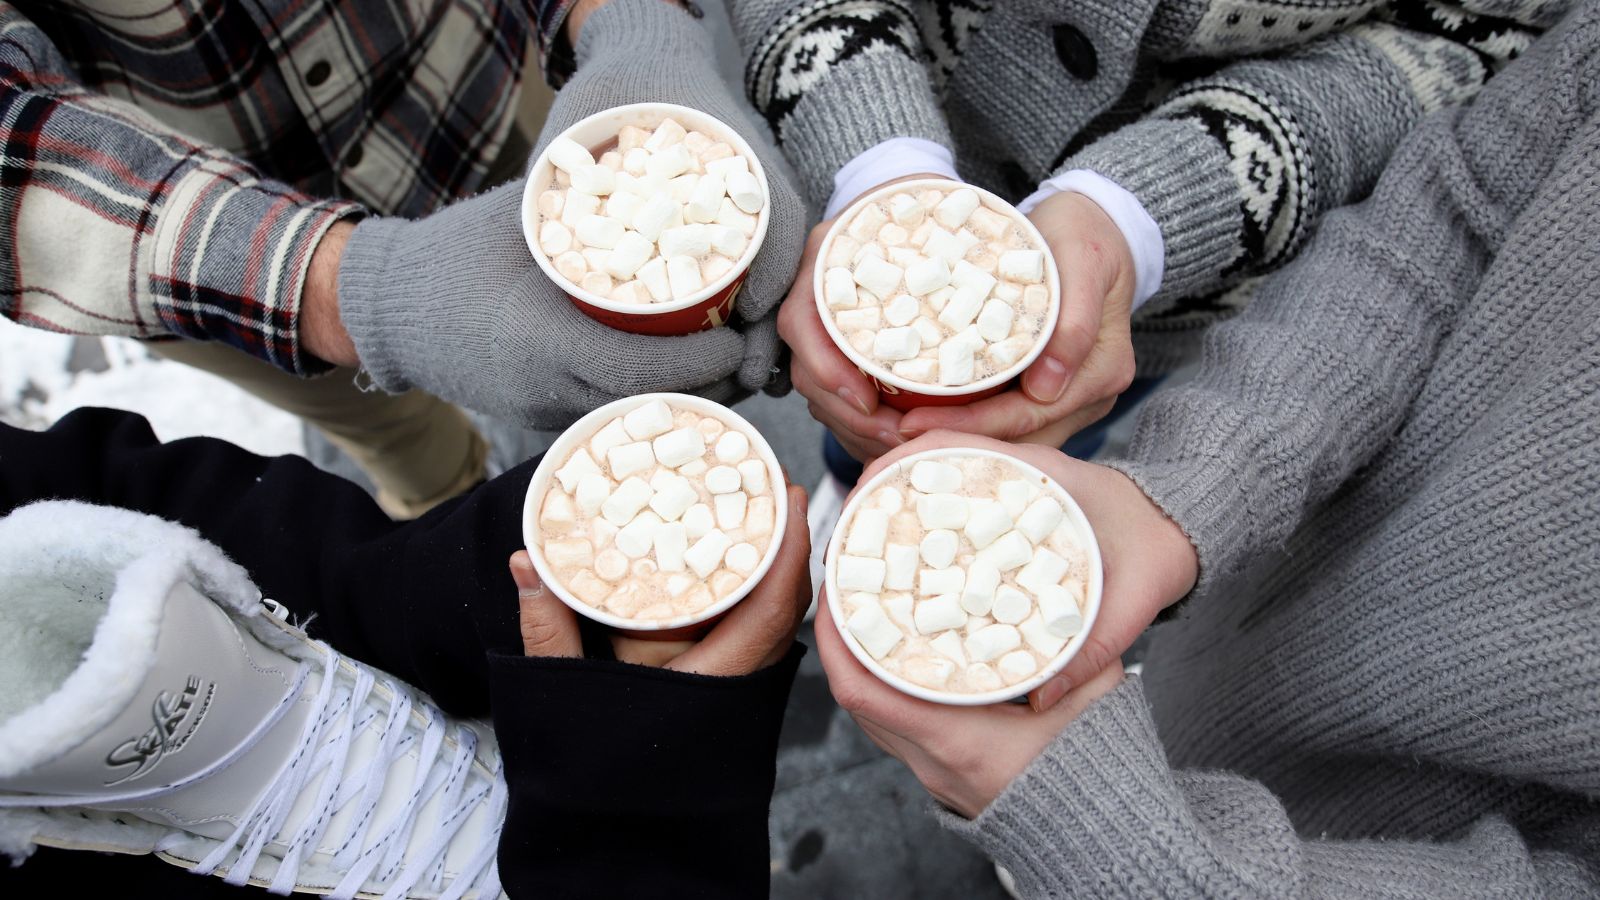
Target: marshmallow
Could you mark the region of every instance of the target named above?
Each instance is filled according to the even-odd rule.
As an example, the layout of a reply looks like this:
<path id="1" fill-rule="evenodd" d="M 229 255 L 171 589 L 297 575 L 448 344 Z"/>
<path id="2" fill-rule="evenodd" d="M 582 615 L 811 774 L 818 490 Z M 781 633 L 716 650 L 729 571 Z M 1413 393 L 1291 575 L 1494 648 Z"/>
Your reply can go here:
<path id="1" fill-rule="evenodd" d="M 918 382 L 928 383 L 933 380 L 935 372 L 935 364 L 933 360 L 917 359 L 894 363 L 891 371 L 899 377 Z"/>
<path id="2" fill-rule="evenodd" d="M 892 326 L 899 327 L 908 325 L 920 314 L 920 305 L 915 298 L 907 294 L 900 294 L 891 299 L 884 307 L 884 318 Z"/>
<path id="3" fill-rule="evenodd" d="M 621 239 L 626 230 L 624 223 L 616 219 L 598 215 L 589 215 L 579 221 L 575 230 L 578 240 L 589 247 L 604 249 L 614 248 Z"/>
<path id="4" fill-rule="evenodd" d="M 962 260 L 955 263 L 951 271 L 951 284 L 958 288 L 969 288 L 979 294 L 981 299 L 986 299 L 998 283 L 994 276 L 989 274 L 966 260 Z"/>
<path id="5" fill-rule="evenodd" d="M 921 262 L 926 258 L 910 247 L 895 246 L 889 248 L 887 252 L 887 259 L 903 269 Z M 885 226 L 886 229 L 894 226 Z"/>
<path id="6" fill-rule="evenodd" d="M 588 446 L 591 453 L 597 457 L 604 457 L 611 448 L 632 441 L 631 437 L 626 433 L 621 417 L 614 419 L 596 433 L 590 440 Z"/>
<path id="7" fill-rule="evenodd" d="M 977 662 L 989 662 L 1012 650 L 1021 646 L 1021 635 L 1013 625 L 1005 624 L 994 624 L 979 629 L 967 636 L 964 647 L 969 657 Z"/>
<path id="8" fill-rule="evenodd" d="M 919 548 L 913 545 L 899 544 L 888 544 L 884 553 L 886 566 L 885 587 L 892 590 L 911 590 L 918 567 L 919 559 Z"/>
<path id="9" fill-rule="evenodd" d="M 731 493 L 719 494 L 712 499 L 717 522 L 719 528 L 730 531 L 742 527 L 747 509 L 748 496 L 740 490 Z"/>
<path id="10" fill-rule="evenodd" d="M 742 212 L 753 215 L 760 211 L 765 204 L 765 197 L 759 182 L 753 174 L 747 171 L 736 171 L 729 174 L 726 183 L 726 190 L 729 197 Z"/>
<path id="11" fill-rule="evenodd" d="M 913 682 L 928 687 L 937 689 L 945 687 L 955 670 L 955 665 L 948 660 L 925 657 L 915 657 L 902 662 L 902 675 Z"/>
<path id="12" fill-rule="evenodd" d="M 655 252 L 655 246 L 651 241 L 634 231 L 627 231 L 616 243 L 604 266 L 606 272 L 613 277 L 620 279 L 628 279 L 633 277 Z"/>
<path id="13" fill-rule="evenodd" d="M 749 501 L 746 515 L 744 528 L 746 537 L 754 539 L 771 533 L 775 523 L 775 502 L 772 496 L 759 496 Z"/>
<path id="14" fill-rule="evenodd" d="M 1083 628 L 1083 618 L 1073 592 L 1062 585 L 1049 585 L 1035 594 L 1038 600 L 1039 614 L 1048 632 L 1058 638 L 1067 639 L 1077 634 Z"/>
<path id="15" fill-rule="evenodd" d="M 944 340 L 944 332 L 936 323 L 924 316 L 919 316 L 912 324 L 911 328 L 915 328 L 921 339 L 923 348 L 927 349 L 938 346 Z"/>
<path id="16" fill-rule="evenodd" d="M 540 246 L 548 256 L 554 257 L 571 250 L 573 237 L 571 231 L 558 221 L 547 220 L 539 228 L 539 240 Z"/>
<path id="17" fill-rule="evenodd" d="M 999 689 L 1003 683 L 999 674 L 991 667 L 983 663 L 977 663 L 966 667 L 964 674 L 968 686 L 975 690 L 985 692 Z"/>
<path id="18" fill-rule="evenodd" d="M 547 190 L 540 194 L 537 203 L 537 208 L 541 215 L 549 219 L 559 218 L 564 204 L 564 192 L 557 190 Z"/>
<path id="19" fill-rule="evenodd" d="M 708 227 L 711 248 L 720 254 L 732 260 L 738 260 L 743 254 L 748 244 L 748 240 L 742 231 L 736 228 L 718 224 L 714 224 Z"/>
<path id="20" fill-rule="evenodd" d="M 998 299 L 990 299 L 984 305 L 977 319 L 977 326 L 980 334 L 986 341 L 997 342 L 1005 339 L 1010 333 L 1014 316 L 1013 308 Z"/>
<path id="21" fill-rule="evenodd" d="M 878 231 L 890 220 L 875 203 L 862 207 L 847 227 L 846 232 L 852 237 L 861 242 L 865 243 L 873 241 Z"/>
<path id="22" fill-rule="evenodd" d="M 1038 665 L 1033 655 L 1025 650 L 1017 650 L 1003 656 L 998 662 L 997 667 L 1002 677 L 1009 685 L 1022 681 L 1036 673 L 1038 669 Z"/>
<path id="23" fill-rule="evenodd" d="M 931 648 L 957 665 L 966 665 L 966 656 L 962 646 L 962 638 L 953 631 L 946 631 L 930 640 L 929 644 Z"/>
<path id="24" fill-rule="evenodd" d="M 643 441 L 666 433 L 673 428 L 673 414 L 671 409 L 663 400 L 653 400 L 632 409 L 622 417 L 622 424 L 628 435 L 636 441 Z"/>
<path id="25" fill-rule="evenodd" d="M 708 470 L 709 466 L 704 459 L 697 459 L 678 467 L 680 473 L 688 476 L 695 477 L 702 475 Z"/>
<path id="26" fill-rule="evenodd" d="M 962 471 L 958 466 L 926 459 L 916 462 L 912 467 L 910 478 L 911 484 L 918 491 L 929 494 L 940 493 L 954 493 L 961 488 L 963 480 Z"/>
<path id="27" fill-rule="evenodd" d="M 1000 255 L 998 265 L 1000 274 L 1007 280 L 1029 284 L 1040 284 L 1044 279 L 1043 252 L 1035 249 L 1009 250 Z"/>
<path id="28" fill-rule="evenodd" d="M 996 367 L 1002 369 L 1009 368 L 1024 357 L 1032 348 L 1036 339 L 1030 335 L 1017 335 L 992 345 L 987 349 L 986 354 Z"/>
<path id="29" fill-rule="evenodd" d="M 601 469 L 591 456 L 584 450 L 579 448 L 565 464 L 554 473 L 555 478 L 561 483 L 563 488 L 569 492 L 575 489 L 579 480 L 586 475 L 595 474 L 603 474 Z"/>
<path id="30" fill-rule="evenodd" d="M 709 505 L 702 503 L 695 503 L 684 512 L 681 520 L 685 526 L 688 537 L 692 540 L 696 540 L 710 532 L 715 526 L 715 517 Z"/>
<path id="31" fill-rule="evenodd" d="M 743 576 L 748 576 L 756 569 L 760 561 L 761 554 L 754 545 L 746 542 L 741 542 L 730 548 L 725 557 L 725 562 L 729 569 Z"/>
<path id="32" fill-rule="evenodd" d="M 939 313 L 938 321 L 954 331 L 961 331 L 974 320 L 983 305 L 984 297 L 971 287 L 960 287 L 955 290 L 943 310 Z"/>
<path id="33" fill-rule="evenodd" d="M 741 483 L 744 488 L 754 493 L 764 492 L 767 488 L 768 481 L 766 463 L 759 459 L 748 459 L 735 466 L 741 477 Z"/>
<path id="34" fill-rule="evenodd" d="M 880 245 L 890 248 L 898 248 L 909 240 L 909 231 L 895 223 L 891 222 L 882 227 L 878 233 L 877 240 Z"/>
<path id="35" fill-rule="evenodd" d="M 618 530 L 617 526 L 606 519 L 602 517 L 591 519 L 591 538 L 597 547 L 604 547 L 609 545 L 613 540 Z M 604 507 L 602 503 L 602 512 Z"/>
<path id="36" fill-rule="evenodd" d="M 635 177 L 645 175 L 647 170 L 647 163 L 650 156 L 650 152 L 638 146 L 624 148 L 622 167 L 625 172 Z"/>
<path id="37" fill-rule="evenodd" d="M 949 284 L 951 275 L 949 267 L 945 259 L 938 256 L 933 256 L 906 268 L 904 277 L 907 291 L 914 296 L 925 296 Z"/>
<path id="38" fill-rule="evenodd" d="M 931 634 L 941 631 L 960 628 L 965 625 L 968 616 L 961 609 L 954 594 L 947 594 L 920 601 L 915 605 L 914 620 L 918 632 L 922 634 Z"/>
<path id="39" fill-rule="evenodd" d="M 718 176 L 726 180 L 729 175 L 736 171 L 749 172 L 748 160 L 741 156 L 731 156 L 707 161 L 703 164 L 708 175 Z"/>
<path id="40" fill-rule="evenodd" d="M 1013 625 L 1020 624 L 1032 611 L 1032 603 L 1028 596 L 1010 585 L 1002 585 L 997 590 L 991 606 L 990 614 L 999 622 Z"/>
<path id="41" fill-rule="evenodd" d="M 563 492 L 557 489 L 552 489 L 547 494 L 541 509 L 539 520 L 541 526 L 549 530 L 564 531 L 576 522 L 576 512 L 572 500 Z"/>
<path id="42" fill-rule="evenodd" d="M 691 130 L 687 132 L 683 139 L 685 145 L 696 157 L 712 145 L 712 139 L 698 131 Z"/>
<path id="43" fill-rule="evenodd" d="M 750 443 L 748 437 L 740 431 L 731 430 L 724 433 L 715 444 L 714 452 L 717 459 L 723 463 L 733 464 L 745 459 L 750 449 Z"/>
<path id="44" fill-rule="evenodd" d="M 940 347 L 938 356 L 939 372 L 939 384 L 947 386 L 968 384 L 973 380 L 975 364 L 973 351 L 965 345 L 953 343 Z"/>
<path id="45" fill-rule="evenodd" d="M 996 286 L 993 292 L 994 296 L 1010 305 L 1015 306 L 1021 298 L 1023 293 L 1021 289 L 1014 285 L 1007 283 L 1001 283 Z"/>
<path id="46" fill-rule="evenodd" d="M 583 476 L 578 482 L 575 494 L 575 499 L 578 509 L 591 516 L 599 512 L 601 506 L 610 495 L 612 481 L 603 475 L 597 473 Z"/>
<path id="47" fill-rule="evenodd" d="M 700 458 L 705 452 L 705 443 L 703 435 L 696 428 L 687 427 L 674 430 L 655 438 L 651 444 L 655 460 L 665 467 L 676 468 L 692 460 Z"/>
<path id="48" fill-rule="evenodd" d="M 662 523 L 660 517 L 649 511 L 642 511 L 631 521 L 620 529 L 615 539 L 617 549 L 630 558 L 639 559 L 650 553 L 654 543 L 656 530 Z"/>
<path id="49" fill-rule="evenodd" d="M 649 261 L 638 270 L 637 275 L 639 281 L 649 293 L 652 299 L 658 302 L 671 299 L 672 294 L 665 259 L 656 257 Z"/>
<path id="50" fill-rule="evenodd" d="M 826 261 L 827 267 L 844 267 L 850 265 L 854 258 L 856 252 L 862 248 L 860 243 L 847 235 L 840 234 L 834 237 L 829 245 Z"/>
<path id="51" fill-rule="evenodd" d="M 731 227 L 736 227 L 748 236 L 753 234 L 756 228 L 758 219 L 754 216 L 744 213 L 735 206 L 731 200 L 725 197 L 715 223 Z"/>
<path id="52" fill-rule="evenodd" d="M 923 252 L 931 257 L 938 257 L 949 263 L 953 263 L 963 258 L 968 247 L 960 238 L 941 228 L 934 227 L 922 247 Z"/>
<path id="53" fill-rule="evenodd" d="M 609 582 L 617 582 L 626 575 L 629 567 L 629 561 L 625 554 L 615 549 L 608 549 L 596 555 L 594 563 L 595 572 L 603 579 Z"/>
<path id="54" fill-rule="evenodd" d="M 557 137 L 548 147 L 546 153 L 547 157 L 555 167 L 570 174 L 582 168 L 594 165 L 596 160 L 587 149 L 569 138 Z"/>
<path id="55" fill-rule="evenodd" d="M 917 594 L 924 596 L 944 595 L 949 594 L 955 599 L 964 588 L 966 575 L 965 569 L 953 566 L 948 568 L 930 569 L 922 569 L 919 573 Z"/>
<path id="56" fill-rule="evenodd" d="M 898 626 L 908 630 L 915 630 L 915 625 L 913 613 L 913 599 L 909 594 L 897 593 L 884 596 L 879 604 L 889 616 L 891 620 Z M 852 595 L 870 598 L 874 595 Z"/>
<path id="57" fill-rule="evenodd" d="M 587 265 L 582 255 L 575 251 L 568 251 L 557 257 L 553 263 L 558 272 L 561 276 L 574 283 L 579 282 L 587 270 Z"/>
<path id="58" fill-rule="evenodd" d="M 712 284 L 718 281 L 732 269 L 733 265 L 732 261 L 720 255 L 713 254 L 704 260 L 701 267 L 702 283 Z"/>
<path id="59" fill-rule="evenodd" d="M 921 336 L 915 328 L 902 327 L 884 329 L 877 332 L 872 341 L 872 355 L 878 359 L 888 361 L 914 359 L 921 350 Z"/>
<path id="60" fill-rule="evenodd" d="M 704 285 L 698 262 L 693 256 L 671 256 L 667 260 L 667 273 L 672 294 L 675 299 L 682 299 L 702 289 Z"/>
<path id="61" fill-rule="evenodd" d="M 879 489 L 876 493 L 876 507 L 892 514 L 901 510 L 904 506 L 904 495 L 896 488 L 886 486 Z"/>
<path id="62" fill-rule="evenodd" d="M 645 204 L 643 199 L 632 193 L 618 191 L 611 194 L 602 206 L 603 214 L 610 217 L 618 219 L 626 223 L 631 223 L 634 217 Z"/>
<path id="63" fill-rule="evenodd" d="M 965 224 L 970 216 L 980 205 L 980 199 L 977 193 L 969 188 L 961 188 L 953 191 L 944 198 L 933 211 L 933 218 L 946 228 L 953 230 Z"/>
<path id="64" fill-rule="evenodd" d="M 841 267 L 827 269 L 824 275 L 824 299 L 830 309 L 856 308 L 858 301 L 858 296 L 854 277 L 848 269 Z"/>
<path id="65" fill-rule="evenodd" d="M 725 494 L 740 490 L 742 478 L 735 468 L 724 465 L 712 467 L 705 475 L 704 482 L 708 491 L 713 494 Z"/>
<path id="66" fill-rule="evenodd" d="M 878 593 L 882 591 L 885 575 L 885 562 L 880 559 L 842 555 L 838 559 L 836 579 L 840 590 Z"/>
<path id="67" fill-rule="evenodd" d="M 955 532 L 947 529 L 935 529 L 927 532 L 922 538 L 919 548 L 921 559 L 930 567 L 937 569 L 949 567 L 954 561 L 959 549 L 959 539 Z"/>
<path id="68" fill-rule="evenodd" d="M 881 309 L 875 306 L 862 309 L 848 310 L 843 310 L 835 314 L 836 322 L 840 329 L 847 332 L 861 330 L 876 332 L 881 326 Z"/>
<path id="69" fill-rule="evenodd" d="M 684 214 L 686 221 L 696 223 L 709 223 L 714 221 L 719 211 L 725 190 L 725 182 L 721 176 L 706 175 L 699 178 L 685 203 Z"/>
<path id="70" fill-rule="evenodd" d="M 991 611 L 997 590 L 1000 586 L 1001 574 L 997 568 L 981 560 L 975 560 L 967 569 L 965 585 L 961 593 L 961 603 L 964 610 L 973 615 L 988 615 Z"/>
<path id="71" fill-rule="evenodd" d="M 1014 518 L 1021 515 L 1031 500 L 1039 494 L 1039 488 L 1026 481 L 1013 479 L 1001 482 L 997 490 L 1000 501 L 1005 508 L 1008 514 Z"/>
<path id="72" fill-rule="evenodd" d="M 896 224 L 907 229 L 914 229 L 923 223 L 926 213 L 924 207 L 908 194 L 898 194 L 889 199 L 890 214 Z"/>
<path id="73" fill-rule="evenodd" d="M 935 313 L 942 312 L 948 303 L 949 299 L 954 293 L 955 288 L 947 286 L 932 292 L 924 298 L 927 302 L 929 306 Z"/>
<path id="74" fill-rule="evenodd" d="M 665 229 L 661 234 L 659 240 L 661 255 L 666 257 L 681 256 L 701 257 L 710 252 L 711 248 L 709 231 L 706 226 L 699 224 L 688 224 L 682 226 Z"/>
<path id="75" fill-rule="evenodd" d="M 693 572 L 703 579 L 710 575 L 721 563 L 725 553 L 733 543 L 732 539 L 721 531 L 714 528 L 696 541 L 685 553 L 685 561 Z"/>
<path id="76" fill-rule="evenodd" d="M 674 574 L 667 579 L 666 586 L 669 595 L 674 598 L 680 597 L 692 587 L 700 583 L 696 579 L 686 574 Z"/>
<path id="77" fill-rule="evenodd" d="M 853 281 L 870 291 L 875 295 L 881 297 L 890 295 L 900 283 L 903 272 L 900 268 L 884 260 L 874 257 L 868 257 L 858 264 L 853 273 Z"/>
<path id="78" fill-rule="evenodd" d="M 601 506 L 601 514 L 605 520 L 619 527 L 626 525 L 645 507 L 655 493 L 643 479 L 636 477 L 631 477 L 622 482 L 611 494 Z"/>
<path id="79" fill-rule="evenodd" d="M 593 557 L 593 548 L 588 540 L 580 538 L 568 540 L 548 542 L 543 547 L 545 559 L 553 568 L 560 569 L 579 567 L 586 567 L 591 564 Z"/>
<path id="80" fill-rule="evenodd" d="M 966 224 L 976 233 L 992 241 L 998 241 L 1004 238 L 1012 226 L 1012 222 L 1007 216 L 985 207 L 980 206 L 972 212 Z"/>
<path id="81" fill-rule="evenodd" d="M 1039 653 L 1047 657 L 1055 657 L 1068 641 L 1051 633 L 1045 625 L 1040 615 L 1036 612 L 1017 626 L 1026 643 Z"/>
<path id="82" fill-rule="evenodd" d="M 653 536 L 654 553 L 657 564 L 662 572 L 682 572 L 685 567 L 685 555 L 688 547 L 686 530 L 681 522 L 667 522 L 655 528 Z"/>
<path id="83" fill-rule="evenodd" d="M 651 135 L 643 143 L 643 148 L 652 153 L 659 152 L 667 147 L 682 141 L 687 136 L 687 130 L 673 118 L 668 117 L 662 120 Z"/>
<path id="84" fill-rule="evenodd" d="M 649 501 L 649 507 L 665 521 L 670 522 L 678 520 L 698 500 L 698 493 L 687 479 L 680 476 L 672 476 L 664 480 L 659 487 L 655 487 L 655 493 Z"/>
<path id="85" fill-rule="evenodd" d="M 1013 530 L 1000 537 L 983 550 L 978 551 L 978 558 L 987 561 L 1002 572 L 1008 572 L 1025 564 L 1032 559 L 1032 546 L 1024 536 L 1017 531 Z"/>
<path id="86" fill-rule="evenodd" d="M 930 529 L 957 529 L 964 526 L 968 515 L 968 503 L 966 498 L 955 494 L 941 493 L 917 497 L 917 515 L 923 527 Z"/>
<path id="87" fill-rule="evenodd" d="M 963 532 L 975 548 L 980 550 L 988 546 L 997 538 L 1012 528 L 1013 522 L 1011 517 L 999 502 L 983 499 L 974 499 L 969 504 L 969 516 Z"/>
<path id="88" fill-rule="evenodd" d="M 647 160 L 646 167 L 647 176 L 669 179 L 673 179 L 691 170 L 694 160 L 688 149 L 679 144 L 660 150 L 651 150 L 651 157 Z"/>
<path id="89" fill-rule="evenodd" d="M 1046 548 L 1039 548 L 1035 552 L 1032 560 L 1021 569 L 1015 577 L 1018 584 L 1037 597 L 1046 587 L 1057 585 L 1066 574 L 1070 566 L 1068 560 Z"/>
<path id="90" fill-rule="evenodd" d="M 644 238 L 654 241 L 659 240 L 678 211 L 678 207 L 668 198 L 661 196 L 655 196 L 642 204 L 630 220 L 633 228 Z"/>
<path id="91" fill-rule="evenodd" d="M 876 605 L 863 605 L 854 611 L 846 621 L 846 627 L 865 650 L 875 659 L 880 659 L 890 652 L 903 638 L 903 632 L 890 621 L 882 609 Z"/>
<path id="92" fill-rule="evenodd" d="M 1017 520 L 1017 529 L 1035 543 L 1044 540 L 1064 519 L 1065 513 L 1062 507 L 1054 498 L 1042 497 L 1033 502 Z"/>
<path id="93" fill-rule="evenodd" d="M 615 189 L 616 170 L 603 164 L 578 167 L 571 172 L 571 189 L 585 194 L 598 195 L 608 195 Z"/>
<path id="94" fill-rule="evenodd" d="M 889 514 L 881 510 L 865 509 L 857 513 L 851 526 L 845 546 L 845 552 L 851 555 L 860 556 L 882 557 L 889 524 Z"/>
<path id="95" fill-rule="evenodd" d="M 594 271 L 586 274 L 580 282 L 580 286 L 586 291 L 601 296 L 608 296 L 613 288 L 613 280 L 603 272 Z"/>

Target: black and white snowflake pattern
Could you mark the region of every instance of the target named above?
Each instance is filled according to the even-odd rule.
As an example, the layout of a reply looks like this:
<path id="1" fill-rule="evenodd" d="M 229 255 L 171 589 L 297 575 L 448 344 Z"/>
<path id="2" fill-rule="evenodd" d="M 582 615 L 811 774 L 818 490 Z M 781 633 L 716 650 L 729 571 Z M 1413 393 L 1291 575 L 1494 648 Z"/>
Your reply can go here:
<path id="1" fill-rule="evenodd" d="M 922 36 L 930 58 L 930 68 L 936 92 L 941 93 L 951 74 L 957 66 L 970 38 L 981 26 L 986 16 L 994 6 L 994 0 L 933 0 L 918 5 L 918 20 Z"/>

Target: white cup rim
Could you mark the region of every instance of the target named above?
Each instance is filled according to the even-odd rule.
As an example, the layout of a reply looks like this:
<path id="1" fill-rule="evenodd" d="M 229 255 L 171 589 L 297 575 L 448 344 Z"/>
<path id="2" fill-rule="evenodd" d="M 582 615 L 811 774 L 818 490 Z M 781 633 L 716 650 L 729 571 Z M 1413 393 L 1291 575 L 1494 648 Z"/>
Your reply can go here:
<path id="1" fill-rule="evenodd" d="M 979 393 L 1007 383 L 1025 371 L 1043 352 L 1058 324 L 1062 301 L 1059 271 L 1046 241 L 1033 223 L 1002 198 L 978 186 L 944 178 L 926 178 L 894 183 L 879 188 L 857 199 L 834 220 L 818 249 L 813 275 L 813 297 L 820 318 L 834 343 L 849 360 L 882 384 L 893 386 L 901 392 L 929 396 L 956 397 Z M 985 207 L 1003 214 L 1020 225 L 1043 252 L 1046 272 L 1046 283 L 1050 291 L 1051 303 L 1037 339 L 1028 353 L 1006 369 L 965 385 L 948 386 L 918 382 L 896 375 L 881 363 L 856 351 L 839 329 L 825 300 L 822 283 L 827 269 L 822 263 L 851 213 L 862 205 L 895 194 L 923 188 L 948 188 L 952 187 L 969 188 L 977 192 Z"/>
<path id="2" fill-rule="evenodd" d="M 587 304 L 612 312 L 629 315 L 654 315 L 671 313 L 694 307 L 724 290 L 737 279 L 745 277 L 764 243 L 770 220 L 771 193 L 764 167 L 751 146 L 732 128 L 710 114 L 691 108 L 669 103 L 647 102 L 612 107 L 587 117 L 563 131 L 560 137 L 569 137 L 595 123 L 637 116 L 640 122 L 652 116 L 657 120 L 670 116 L 698 130 L 714 132 L 746 159 L 761 188 L 766 201 L 757 215 L 756 230 L 750 237 L 744 252 L 726 274 L 686 298 L 663 303 L 625 304 L 589 291 L 563 277 L 540 245 L 537 236 L 541 215 L 537 207 L 538 196 L 548 189 L 554 166 L 548 159 L 549 144 L 535 158 L 526 178 L 520 213 L 525 241 L 536 263 L 553 282 L 565 292 Z M 632 122 L 619 122 L 619 128 Z"/>
<path id="3" fill-rule="evenodd" d="M 1103 589 L 1103 567 L 1098 542 L 1091 524 L 1069 492 L 1050 476 L 1029 463 L 1008 454 L 978 447 L 945 447 L 922 451 L 898 460 L 855 489 L 850 501 L 845 505 L 826 551 L 824 581 L 829 607 L 837 631 L 855 658 L 877 677 L 906 694 L 937 703 L 960 706 L 988 705 L 1012 700 L 1038 688 L 1065 668 L 1086 641 L 1098 617 Z M 847 524 L 873 490 L 921 460 L 972 457 L 1000 459 L 1017 467 L 1024 475 L 1041 479 L 1046 490 L 1063 505 L 1067 521 L 1073 524 L 1077 539 L 1083 544 L 1089 564 L 1083 626 L 1057 655 L 1026 680 L 988 692 L 960 693 L 931 689 L 889 671 L 870 655 L 845 625 L 843 602 L 837 583 L 837 563 L 843 547 Z"/>
<path id="4" fill-rule="evenodd" d="M 769 443 L 751 423 L 727 407 L 694 395 L 660 392 L 625 397 L 597 408 L 566 429 L 547 450 L 529 481 L 522 512 L 523 543 L 543 584 L 567 606 L 583 616 L 618 629 L 634 631 L 665 631 L 697 624 L 716 617 L 738 603 L 766 576 L 774 561 L 785 534 L 788 515 L 786 484 L 782 469 Z M 554 474 L 576 448 L 585 443 L 607 422 L 653 400 L 662 400 L 672 407 L 689 409 L 716 418 L 729 428 L 735 428 L 748 437 L 752 448 L 767 467 L 768 482 L 775 500 L 775 521 L 768 546 L 757 566 L 733 592 L 699 612 L 661 620 L 639 620 L 622 617 L 590 606 L 563 585 L 545 560 L 539 540 L 538 514 L 542 500 L 554 478 Z"/>

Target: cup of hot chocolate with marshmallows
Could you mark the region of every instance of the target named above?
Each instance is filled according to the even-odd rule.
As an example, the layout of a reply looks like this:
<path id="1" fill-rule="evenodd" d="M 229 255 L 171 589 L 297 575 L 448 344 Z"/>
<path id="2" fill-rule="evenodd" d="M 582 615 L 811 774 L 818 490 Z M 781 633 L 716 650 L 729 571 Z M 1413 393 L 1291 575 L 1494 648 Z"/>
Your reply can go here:
<path id="1" fill-rule="evenodd" d="M 824 575 L 830 613 L 846 645 L 867 669 L 897 689 L 920 698 L 953 705 L 981 705 L 1014 699 L 1040 686 L 1065 667 L 1085 641 L 1099 610 L 1104 576 L 1097 541 L 1085 515 L 1063 487 L 1035 467 L 995 450 L 955 447 L 916 452 L 889 465 L 853 492 L 827 550 Z"/>
<path id="2" fill-rule="evenodd" d="M 626 631 L 661 632 L 698 624 L 719 616 L 750 592 L 769 570 L 783 539 L 787 517 L 784 475 L 770 446 L 751 424 L 727 408 L 699 397 L 677 394 L 645 394 L 613 402 L 580 419 L 551 446 L 531 478 L 523 513 L 524 542 L 540 579 L 569 607 L 589 618 Z"/>

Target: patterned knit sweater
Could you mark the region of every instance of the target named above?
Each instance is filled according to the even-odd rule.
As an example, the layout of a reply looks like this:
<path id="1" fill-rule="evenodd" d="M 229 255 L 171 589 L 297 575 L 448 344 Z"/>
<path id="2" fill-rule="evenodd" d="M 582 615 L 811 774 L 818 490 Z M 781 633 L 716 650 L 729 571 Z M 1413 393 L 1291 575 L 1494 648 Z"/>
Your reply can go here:
<path id="1" fill-rule="evenodd" d="M 1087 709 L 976 821 L 946 819 L 1016 874 L 1026 896 L 1600 897 L 1600 4 L 1591 0 L 1486 88 L 1471 107 L 1433 117 L 1404 142 L 1367 203 L 1331 214 L 1299 259 L 1265 282 L 1251 310 L 1212 331 L 1200 380 L 1153 399 L 1123 469 L 1186 530 L 1199 552 L 1203 578 L 1179 619 L 1158 631 L 1144 671 Z"/>
<path id="2" fill-rule="evenodd" d="M 1567 7 L 1568 0 L 959 0 L 732 0 L 735 25 L 747 51 L 747 88 L 818 205 L 832 190 L 832 176 L 850 159 L 891 136 L 923 137 L 954 148 L 962 176 L 1017 201 L 1055 171 L 1090 168 L 1136 195 L 1160 226 L 1166 249 L 1164 285 L 1134 322 L 1140 371 L 1157 375 L 1194 354 L 1200 329 L 1249 302 L 1251 276 L 1278 268 L 1298 250 L 1321 214 L 1365 195 L 1401 137 L 1429 111 L 1464 101 Z"/>

